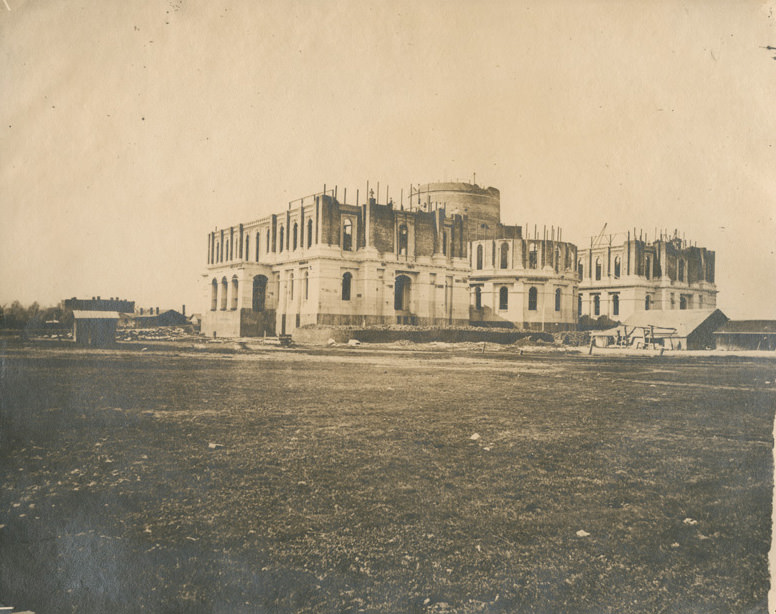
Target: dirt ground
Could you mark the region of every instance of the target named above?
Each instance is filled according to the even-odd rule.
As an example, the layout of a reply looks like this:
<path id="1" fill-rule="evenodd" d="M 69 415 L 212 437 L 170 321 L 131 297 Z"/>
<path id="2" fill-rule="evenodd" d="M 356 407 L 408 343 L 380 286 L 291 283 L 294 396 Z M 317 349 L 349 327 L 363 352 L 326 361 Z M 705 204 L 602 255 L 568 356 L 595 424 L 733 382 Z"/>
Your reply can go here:
<path id="1" fill-rule="evenodd" d="M 768 587 L 776 362 L 764 358 L 596 355 L 494 350 L 331 348 L 323 350 L 198 350 L 191 345 L 97 350 L 10 344 L 0 350 L 0 603 L 38 612 L 765 612 Z"/>

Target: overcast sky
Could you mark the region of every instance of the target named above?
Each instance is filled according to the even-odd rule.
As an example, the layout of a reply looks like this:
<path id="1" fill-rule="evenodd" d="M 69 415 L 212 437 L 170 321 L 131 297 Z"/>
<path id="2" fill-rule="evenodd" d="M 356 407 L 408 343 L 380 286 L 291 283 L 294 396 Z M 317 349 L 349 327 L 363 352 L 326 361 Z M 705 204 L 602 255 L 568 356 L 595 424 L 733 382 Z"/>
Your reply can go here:
<path id="1" fill-rule="evenodd" d="M 368 181 L 390 186 L 392 196 L 413 183 L 450 179 L 472 180 L 501 189 L 503 222 L 563 226 L 563 238 L 583 247 L 607 223 L 607 233 L 643 229 L 651 239 L 655 228 L 678 229 L 686 238 L 716 251 L 719 306 L 732 318 L 776 318 L 776 50 L 776 2 L 629 2 L 597 1 L 485 2 L 243 1 L 162 2 L 4 0 L 0 7 L 0 120 L 0 305 L 16 299 L 50 305 L 66 297 L 121 296 L 145 305 L 202 311 L 199 286 L 206 262 L 208 231 L 285 209 L 288 201 L 337 184 L 352 195 Z"/>

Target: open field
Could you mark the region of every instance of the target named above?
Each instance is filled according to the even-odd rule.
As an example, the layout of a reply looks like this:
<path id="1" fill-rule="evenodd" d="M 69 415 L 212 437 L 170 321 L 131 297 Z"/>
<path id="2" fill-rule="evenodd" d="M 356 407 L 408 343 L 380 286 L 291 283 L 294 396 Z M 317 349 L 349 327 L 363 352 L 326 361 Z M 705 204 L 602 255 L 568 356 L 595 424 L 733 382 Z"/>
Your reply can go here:
<path id="1" fill-rule="evenodd" d="M 557 355 L 508 352 L 382 352 L 365 348 L 224 353 L 164 350 L 82 350 L 8 345 L 0 354 L 0 603 L 38 612 L 765 612 L 768 586 L 776 361 L 751 358 Z"/>

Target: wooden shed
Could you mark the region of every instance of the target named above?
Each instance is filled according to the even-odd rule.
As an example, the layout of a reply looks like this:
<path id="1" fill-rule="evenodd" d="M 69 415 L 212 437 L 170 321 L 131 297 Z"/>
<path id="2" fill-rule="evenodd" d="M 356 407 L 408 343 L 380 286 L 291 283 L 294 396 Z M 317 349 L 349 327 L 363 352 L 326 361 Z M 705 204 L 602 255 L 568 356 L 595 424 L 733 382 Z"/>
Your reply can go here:
<path id="1" fill-rule="evenodd" d="M 716 344 L 717 349 L 732 350 L 765 350 L 769 351 L 776 350 L 776 320 L 743 320 L 735 321 L 731 320 L 715 332 Z"/>
<path id="2" fill-rule="evenodd" d="M 118 311 L 97 311 L 73 310 L 74 321 L 73 338 L 77 344 L 94 347 L 106 347 L 115 344 L 116 325 L 119 319 Z"/>

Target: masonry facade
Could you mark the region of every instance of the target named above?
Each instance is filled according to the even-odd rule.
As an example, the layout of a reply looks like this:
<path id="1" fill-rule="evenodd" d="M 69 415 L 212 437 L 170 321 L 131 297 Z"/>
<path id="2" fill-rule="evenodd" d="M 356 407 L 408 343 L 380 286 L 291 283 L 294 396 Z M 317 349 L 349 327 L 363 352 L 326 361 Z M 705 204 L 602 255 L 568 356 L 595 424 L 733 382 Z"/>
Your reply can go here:
<path id="1" fill-rule="evenodd" d="M 575 330 L 580 315 L 606 315 L 620 321 L 638 309 L 691 309 L 715 307 L 714 252 L 666 236 L 652 243 L 629 236 L 621 244 L 592 242 L 590 248 L 579 250 L 574 244 L 562 241 L 560 229 L 525 232 L 523 227 L 501 224 L 499 190 L 466 183 L 432 183 L 410 188 L 406 204 L 403 192 L 398 206 L 386 195 L 382 205 L 371 190 L 365 203 L 348 204 L 346 192 L 340 202 L 335 188 L 292 201 L 285 211 L 209 233 L 207 240 L 207 268 L 202 277 L 203 333 L 209 336 L 242 337 L 293 333 L 296 328 L 312 325 L 374 326 L 404 324 L 432 326 L 481 325 L 514 326 L 527 330 Z"/>
<path id="2" fill-rule="evenodd" d="M 292 202 L 285 212 L 208 234 L 208 269 L 204 277 L 203 300 L 207 307 L 203 314 L 203 333 L 215 336 L 254 336 L 266 334 L 287 334 L 304 325 L 348 325 L 369 326 L 389 324 L 452 325 L 468 323 L 468 236 L 463 214 L 448 214 L 446 209 L 428 204 L 412 208 L 397 207 L 391 202 L 379 205 L 371 195 L 366 204 L 347 204 L 338 200 L 333 192 L 327 191 Z"/>
<path id="3" fill-rule="evenodd" d="M 540 330 L 553 331 L 575 329 L 577 319 L 577 282 L 575 266 L 578 249 L 572 244 L 547 237 L 522 238 L 521 227 L 502 227 L 501 237 L 488 240 L 479 240 L 471 243 L 470 258 L 471 322 L 510 322 L 525 330 Z"/>
<path id="4" fill-rule="evenodd" d="M 579 283 L 578 310 L 580 314 L 596 318 L 604 314 L 615 320 L 622 320 L 639 310 L 704 309 L 716 309 L 715 253 L 705 248 L 688 244 L 676 235 L 662 235 L 652 243 L 633 236 L 629 232 L 622 242 L 604 241 L 591 241 L 590 248 L 580 249 L 577 264 Z"/>

